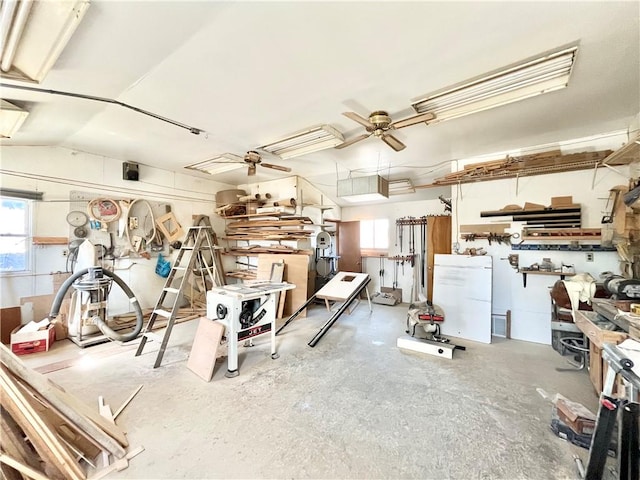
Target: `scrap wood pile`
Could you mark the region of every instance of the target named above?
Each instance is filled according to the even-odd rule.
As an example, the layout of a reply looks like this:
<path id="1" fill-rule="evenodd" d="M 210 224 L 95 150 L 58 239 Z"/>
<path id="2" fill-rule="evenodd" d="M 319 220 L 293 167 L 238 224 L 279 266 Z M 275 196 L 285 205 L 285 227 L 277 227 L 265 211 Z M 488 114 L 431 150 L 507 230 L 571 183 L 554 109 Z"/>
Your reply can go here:
<path id="1" fill-rule="evenodd" d="M 42 375 L 30 369 L 4 345 L 0 345 L 1 353 L 0 379 L 1 433 L 0 473 L 8 480 L 37 479 L 67 480 L 86 479 L 88 470 L 94 472 L 90 478 L 98 479 L 116 470 L 122 470 L 128 466 L 128 460 L 142 451 L 141 447 L 127 453 L 128 442 L 124 431 L 116 424 L 108 406 L 101 406 L 102 415 L 80 401 Z M 109 455 L 115 460 L 108 466 Z M 133 395 L 119 410 L 115 416 L 124 408 Z"/>
<path id="2" fill-rule="evenodd" d="M 551 173 L 592 168 L 602 163 L 613 151 L 608 150 L 593 152 L 585 152 L 569 154 L 562 154 L 560 149 L 546 152 L 515 157 L 507 155 L 504 159 L 467 165 L 463 170 L 456 171 L 434 180 L 433 185 L 450 185 L 496 179 L 536 175 L 543 173 Z"/>

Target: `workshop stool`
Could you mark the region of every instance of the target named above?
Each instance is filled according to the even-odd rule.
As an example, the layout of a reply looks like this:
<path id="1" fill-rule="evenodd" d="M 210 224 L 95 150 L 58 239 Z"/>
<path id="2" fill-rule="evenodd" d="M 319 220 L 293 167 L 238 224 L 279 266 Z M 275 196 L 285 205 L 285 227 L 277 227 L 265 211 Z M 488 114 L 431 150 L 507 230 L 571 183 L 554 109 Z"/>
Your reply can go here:
<path id="1" fill-rule="evenodd" d="M 559 340 L 563 348 L 570 352 L 575 354 L 574 358 L 578 363 L 568 360 L 568 363 L 572 365 L 575 370 L 583 370 L 588 364 L 589 347 L 588 342 L 584 337 L 580 338 L 574 337 L 566 337 Z M 567 371 L 573 369 L 563 369 L 557 368 L 556 371 Z"/>

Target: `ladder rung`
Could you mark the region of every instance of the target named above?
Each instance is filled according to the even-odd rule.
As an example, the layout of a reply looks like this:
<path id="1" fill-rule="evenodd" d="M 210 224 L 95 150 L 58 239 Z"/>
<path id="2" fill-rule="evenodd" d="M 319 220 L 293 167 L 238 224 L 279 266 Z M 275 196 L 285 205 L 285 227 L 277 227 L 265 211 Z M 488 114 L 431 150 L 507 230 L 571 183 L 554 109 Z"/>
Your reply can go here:
<path id="1" fill-rule="evenodd" d="M 178 288 L 169 287 L 165 287 L 162 289 L 166 292 L 170 293 L 174 293 L 176 294 L 180 292 L 180 289 Z"/>
<path id="2" fill-rule="evenodd" d="M 152 312 L 158 315 L 166 318 L 170 318 L 172 314 L 172 312 L 161 309 L 156 309 Z"/>
<path id="3" fill-rule="evenodd" d="M 158 334 L 151 332 L 147 332 L 142 335 L 145 337 L 149 340 L 161 342 L 162 340 Z"/>

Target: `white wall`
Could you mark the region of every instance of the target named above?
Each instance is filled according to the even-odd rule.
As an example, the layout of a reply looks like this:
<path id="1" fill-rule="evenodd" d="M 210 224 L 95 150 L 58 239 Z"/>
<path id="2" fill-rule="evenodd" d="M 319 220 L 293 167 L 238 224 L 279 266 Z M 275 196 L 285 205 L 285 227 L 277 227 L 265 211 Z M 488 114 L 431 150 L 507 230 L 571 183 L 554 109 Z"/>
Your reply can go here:
<path id="1" fill-rule="evenodd" d="M 51 236 L 68 237 L 70 232 L 65 216 L 70 210 L 70 191 L 82 191 L 115 198 L 143 198 L 149 201 L 169 204 L 178 221 L 185 229 L 192 224 L 192 215 L 202 214 L 209 215 L 215 230 L 219 236 L 224 230 L 224 222 L 214 214 L 216 191 L 235 187 L 206 179 L 175 173 L 140 164 L 140 181 L 136 182 L 122 180 L 122 161 L 58 147 L 19 147 L 3 146 L 0 170 L 2 187 L 44 192 L 44 201 L 34 203 L 33 220 L 35 236 Z M 31 273 L 24 275 L 5 275 L 0 278 L 0 307 L 20 305 L 20 297 L 53 293 L 51 272 L 65 271 L 64 246 L 35 247 Z M 157 258 L 148 259 L 138 258 L 115 260 L 115 273 L 127 283 L 136 295 L 143 307 L 154 306 L 165 280 L 154 273 Z M 174 251 L 171 260 L 176 256 Z M 134 263 L 130 269 L 125 269 Z"/>
<path id="2" fill-rule="evenodd" d="M 550 298 L 547 290 L 560 277 L 527 275 L 527 288 L 523 288 L 523 277 L 508 265 L 506 258 L 509 253 L 518 253 L 520 267 L 527 267 L 534 263 L 540 263 L 543 257 L 547 257 L 558 266 L 562 263 L 575 265 L 576 272 L 588 272 L 598 280 L 600 272 L 609 271 L 619 273 L 617 253 L 613 252 L 594 252 L 594 262 L 587 262 L 585 252 L 523 251 L 512 251 L 509 246 L 493 244 L 489 246 L 487 240 L 467 242 L 459 238 L 459 224 L 511 223 L 510 217 L 480 217 L 480 212 L 499 210 L 510 203 L 523 206 L 526 201 L 549 206 L 553 196 L 573 196 L 573 201 L 582 206 L 582 228 L 601 228 L 600 220 L 605 210 L 610 187 L 627 183 L 624 177 L 607 169 L 598 169 L 593 188 L 594 170 L 588 170 L 522 178 L 517 181 L 512 179 L 466 184 L 454 188 L 452 237 L 458 239 L 461 251 L 468 247 L 483 248 L 494 257 L 493 296 L 493 313 L 503 314 L 509 308 L 512 313 L 512 338 L 550 344 Z M 511 232 L 520 232 L 522 223 L 512 223 Z M 561 243 L 557 242 L 528 242 L 526 243 Z"/>
<path id="3" fill-rule="evenodd" d="M 347 221 L 378 219 L 387 218 L 389 222 L 389 258 L 397 255 L 408 256 L 409 252 L 406 239 L 404 241 L 404 249 L 400 253 L 400 247 L 396 245 L 396 237 L 395 220 L 404 217 L 420 217 L 430 215 L 440 215 L 444 213 L 444 205 L 438 200 L 425 200 L 413 202 L 383 203 L 374 205 L 342 207 L 342 220 Z M 371 276 L 372 280 L 369 286 L 370 293 L 380 290 L 381 282 L 379 273 L 380 269 L 380 257 L 370 257 L 363 260 L 363 271 Z M 403 272 L 402 265 L 398 269 L 398 287 L 402 289 L 403 302 L 410 302 L 413 282 L 413 271 L 410 265 L 405 263 Z M 394 267 L 391 260 L 384 260 L 383 265 L 384 271 L 384 287 L 392 287 L 394 279 Z"/>

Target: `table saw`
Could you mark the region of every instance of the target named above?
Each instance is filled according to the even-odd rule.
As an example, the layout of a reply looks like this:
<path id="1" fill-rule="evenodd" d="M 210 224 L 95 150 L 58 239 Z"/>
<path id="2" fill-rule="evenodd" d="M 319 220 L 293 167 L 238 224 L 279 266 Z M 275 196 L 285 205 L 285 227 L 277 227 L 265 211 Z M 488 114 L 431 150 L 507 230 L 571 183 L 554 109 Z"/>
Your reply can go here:
<path id="1" fill-rule="evenodd" d="M 273 359 L 278 358 L 275 341 L 277 301 L 278 294 L 295 288 L 294 284 L 289 283 L 259 282 L 252 282 L 244 284 L 228 285 L 213 288 L 207 292 L 207 317 L 222 323 L 225 327 L 225 336 L 228 341 L 228 348 L 227 371 L 225 375 L 229 378 L 238 376 L 238 342 L 247 340 L 260 335 L 271 333 L 271 355 Z"/>

